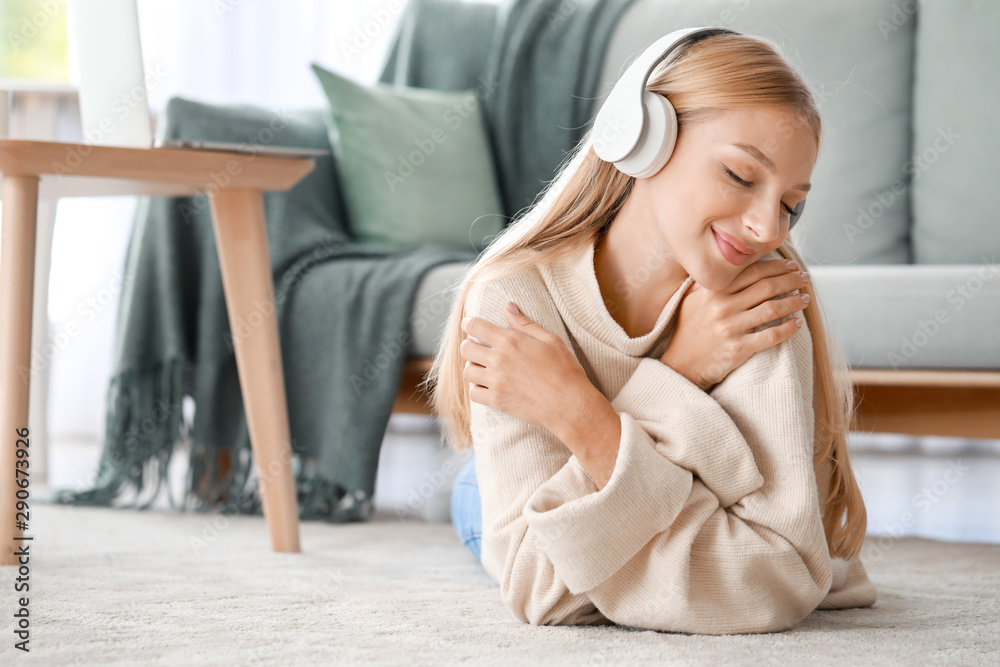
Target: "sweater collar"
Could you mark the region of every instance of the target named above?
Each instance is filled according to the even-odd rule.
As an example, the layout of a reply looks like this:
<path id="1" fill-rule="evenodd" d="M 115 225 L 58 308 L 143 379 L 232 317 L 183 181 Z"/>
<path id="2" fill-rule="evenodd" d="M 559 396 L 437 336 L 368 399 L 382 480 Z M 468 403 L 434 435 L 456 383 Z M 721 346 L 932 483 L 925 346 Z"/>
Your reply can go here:
<path id="1" fill-rule="evenodd" d="M 550 290 L 556 293 L 565 306 L 564 317 L 586 330 L 601 342 L 631 356 L 646 356 L 655 346 L 671 321 L 686 291 L 695 280 L 689 275 L 664 306 L 652 330 L 641 336 L 634 338 L 630 337 L 612 316 L 603 301 L 594 264 L 595 239 L 554 263 L 540 267 Z"/>

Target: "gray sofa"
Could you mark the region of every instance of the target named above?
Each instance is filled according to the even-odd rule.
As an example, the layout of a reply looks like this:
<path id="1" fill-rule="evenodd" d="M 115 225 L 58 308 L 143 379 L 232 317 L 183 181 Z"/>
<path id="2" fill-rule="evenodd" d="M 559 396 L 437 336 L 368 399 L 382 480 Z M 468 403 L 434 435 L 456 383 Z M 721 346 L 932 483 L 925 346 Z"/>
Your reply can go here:
<path id="1" fill-rule="evenodd" d="M 846 0 L 836 3 L 803 3 L 796 0 L 769 0 L 695 3 L 682 0 L 637 0 L 622 16 L 609 42 L 601 76 L 606 86 L 593 104 L 593 115 L 630 59 L 655 39 L 679 27 L 719 24 L 775 40 L 812 85 L 824 118 L 824 134 L 806 212 L 791 236 L 810 266 L 821 306 L 850 364 L 858 396 L 858 430 L 1000 439 L 1000 187 L 990 182 L 1000 150 L 1000 133 L 994 125 L 1000 99 L 1000 4 L 974 0 L 934 3 L 894 0 Z M 434 353 L 447 308 L 439 291 L 457 281 L 465 265 L 443 265 L 428 273 L 420 287 L 411 320 L 415 338 L 397 406 L 400 411 L 422 411 L 410 395 Z"/>
<path id="2" fill-rule="evenodd" d="M 1000 4 L 979 0 L 923 3 L 915 0 L 844 0 L 838 3 L 804 3 L 798 0 L 636 0 L 622 13 L 607 44 L 591 119 L 630 60 L 660 36 L 685 26 L 721 25 L 774 40 L 812 86 L 824 118 L 823 140 L 804 217 L 791 234 L 812 272 L 820 306 L 852 369 L 858 404 L 857 431 L 1000 439 L 1000 226 L 997 222 L 998 189 L 989 182 L 1000 139 L 993 122 L 1000 98 Z M 402 16 L 379 80 L 432 88 L 452 83 L 484 68 L 496 4 L 455 0 L 418 0 L 438 13 L 434 20 Z M 393 411 L 427 413 L 427 405 L 416 389 L 430 365 L 450 303 L 448 288 L 457 283 L 467 264 L 440 264 L 422 277 L 409 320 L 412 338 Z M 330 149 L 320 108 L 302 113 L 302 139 Z M 318 203 L 296 202 L 307 210 L 328 210 L 326 189 L 311 189 Z M 574 12 L 575 1 L 551 2 L 562 12 Z M 458 27 L 442 40 L 442 23 Z M 316 169 L 333 170 L 333 163 L 323 158 Z M 561 157 L 556 155 L 549 166 L 553 173 Z"/>

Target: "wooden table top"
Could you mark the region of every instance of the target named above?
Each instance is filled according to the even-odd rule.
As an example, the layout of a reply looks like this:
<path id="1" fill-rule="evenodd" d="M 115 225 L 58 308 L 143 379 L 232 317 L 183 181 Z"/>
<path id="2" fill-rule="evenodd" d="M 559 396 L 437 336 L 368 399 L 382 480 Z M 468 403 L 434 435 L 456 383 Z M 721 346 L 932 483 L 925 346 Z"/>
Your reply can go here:
<path id="1" fill-rule="evenodd" d="M 135 180 L 196 186 L 205 191 L 217 189 L 287 190 L 314 169 L 314 162 L 311 158 L 266 156 L 262 154 L 171 148 L 133 148 L 32 140 L 0 139 L 0 174 L 51 175 L 62 181 L 64 177 L 96 177 Z"/>

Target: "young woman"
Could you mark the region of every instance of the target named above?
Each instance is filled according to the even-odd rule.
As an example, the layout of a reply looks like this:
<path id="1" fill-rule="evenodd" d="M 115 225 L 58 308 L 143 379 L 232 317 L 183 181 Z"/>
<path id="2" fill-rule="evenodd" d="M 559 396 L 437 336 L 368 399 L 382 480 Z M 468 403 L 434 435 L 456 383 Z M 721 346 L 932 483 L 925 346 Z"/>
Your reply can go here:
<path id="1" fill-rule="evenodd" d="M 668 98 L 677 112 L 679 132 L 667 165 L 648 178 L 633 178 L 597 157 L 589 135 L 564 164 L 544 198 L 493 242 L 464 277 L 427 382 L 447 439 L 458 449 L 473 448 L 474 457 L 456 481 L 452 508 L 457 531 L 501 589 L 502 599 L 516 617 L 532 624 L 616 624 L 660 630 L 712 634 L 778 631 L 792 627 L 813 610 L 871 606 L 877 595 L 858 557 L 866 531 L 866 511 L 849 463 L 846 438 L 854 403 L 847 368 L 826 331 L 804 263 L 788 237 L 789 211 L 806 196 L 820 141 L 821 117 L 807 86 L 769 41 L 745 35 L 715 34 L 689 43 L 655 69 L 645 89 Z"/>

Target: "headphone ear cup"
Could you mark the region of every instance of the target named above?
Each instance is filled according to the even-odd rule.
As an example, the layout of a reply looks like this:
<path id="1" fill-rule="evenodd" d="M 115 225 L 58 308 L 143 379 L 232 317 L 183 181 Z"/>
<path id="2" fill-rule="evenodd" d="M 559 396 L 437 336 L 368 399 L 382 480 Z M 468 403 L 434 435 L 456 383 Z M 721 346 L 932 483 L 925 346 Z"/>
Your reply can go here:
<path id="1" fill-rule="evenodd" d="M 678 132 L 678 127 L 676 113 L 670 101 L 664 96 L 645 90 L 643 91 L 644 118 L 645 122 L 636 145 L 626 157 L 615 163 L 616 167 L 625 174 L 638 178 L 646 178 L 655 175 L 665 165 L 673 151 Z"/>

